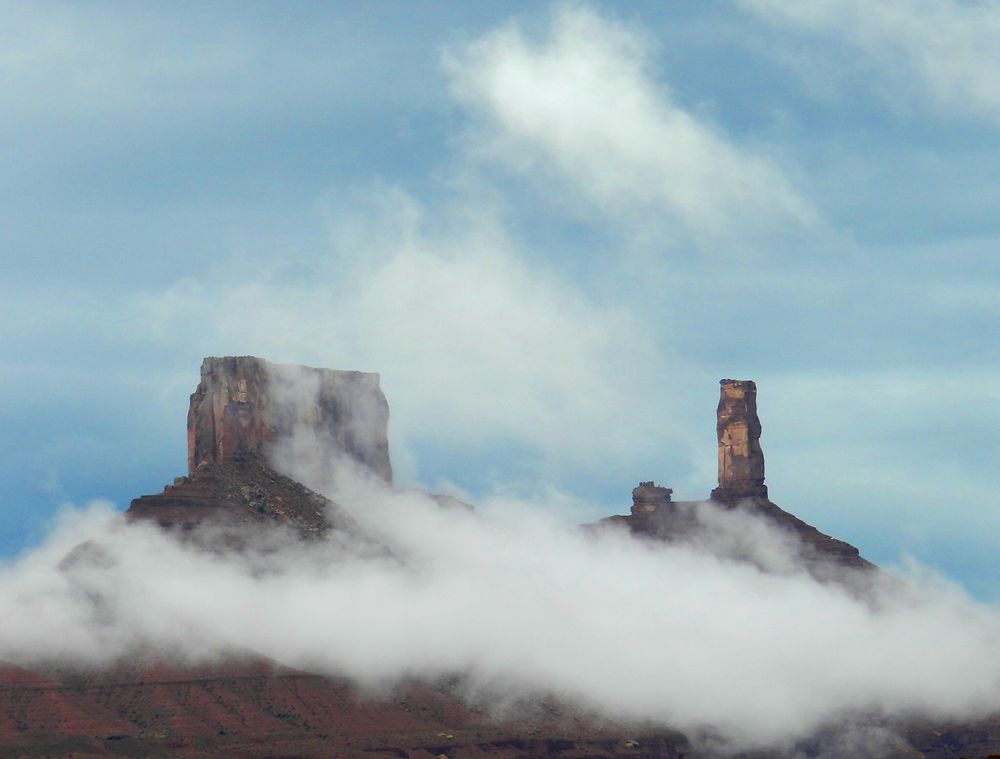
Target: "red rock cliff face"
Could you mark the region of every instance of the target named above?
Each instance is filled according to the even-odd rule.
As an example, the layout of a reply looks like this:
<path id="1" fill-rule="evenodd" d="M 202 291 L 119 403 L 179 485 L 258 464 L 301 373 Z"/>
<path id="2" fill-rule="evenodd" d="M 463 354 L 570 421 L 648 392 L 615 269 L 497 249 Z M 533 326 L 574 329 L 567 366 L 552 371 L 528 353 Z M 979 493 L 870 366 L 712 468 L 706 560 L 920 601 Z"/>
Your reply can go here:
<path id="1" fill-rule="evenodd" d="M 257 457 L 288 470 L 290 462 L 309 456 L 328 460 L 330 454 L 346 455 L 389 483 L 392 479 L 387 436 L 388 404 L 379 386 L 379 374 L 274 364 L 255 357 L 205 357 L 201 369 L 201 381 L 191 399 L 188 417 L 188 464 L 191 475 L 203 464 L 241 463 Z"/>

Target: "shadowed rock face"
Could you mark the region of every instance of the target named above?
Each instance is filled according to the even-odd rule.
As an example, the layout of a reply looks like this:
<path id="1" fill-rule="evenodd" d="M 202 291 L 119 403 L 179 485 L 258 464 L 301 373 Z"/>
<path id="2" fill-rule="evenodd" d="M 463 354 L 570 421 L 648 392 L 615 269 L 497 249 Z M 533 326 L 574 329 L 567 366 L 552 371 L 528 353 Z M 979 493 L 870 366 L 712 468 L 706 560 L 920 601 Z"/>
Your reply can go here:
<path id="1" fill-rule="evenodd" d="M 633 501 L 631 511 L 632 515 L 655 512 L 671 502 L 672 489 L 655 485 L 654 481 L 642 482 L 632 491 Z"/>
<path id="2" fill-rule="evenodd" d="M 320 537 L 335 529 L 361 540 L 360 530 L 354 520 L 341 508 L 323 496 L 253 459 L 245 463 L 203 464 L 190 477 L 181 477 L 158 494 L 140 496 L 132 501 L 126 517 L 131 520 L 150 520 L 163 527 L 187 532 L 211 525 L 250 529 L 272 523 L 284 525 L 305 538 Z M 222 536 L 234 543 L 232 532 Z"/>
<path id="3" fill-rule="evenodd" d="M 346 456 L 387 482 L 393 480 L 387 439 L 388 405 L 379 385 L 379 374 L 274 364 L 252 356 L 205 358 L 201 368 L 201 381 L 191 399 L 188 417 L 188 463 L 190 475 L 206 464 L 224 465 L 259 458 L 283 470 L 281 458 L 294 456 L 296 445 L 312 452 L 337 453 Z"/>

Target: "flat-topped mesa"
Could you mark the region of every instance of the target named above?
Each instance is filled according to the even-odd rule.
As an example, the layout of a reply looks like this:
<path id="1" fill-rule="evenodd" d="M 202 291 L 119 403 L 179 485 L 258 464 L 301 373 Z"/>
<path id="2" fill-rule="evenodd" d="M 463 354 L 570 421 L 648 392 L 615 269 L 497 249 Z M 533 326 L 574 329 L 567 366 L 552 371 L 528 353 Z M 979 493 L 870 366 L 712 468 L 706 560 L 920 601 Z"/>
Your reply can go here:
<path id="1" fill-rule="evenodd" d="M 764 484 L 764 458 L 759 442 L 761 427 L 756 408 L 756 386 L 753 381 L 725 379 L 720 381 L 720 399 L 717 409 L 718 466 L 718 487 L 710 493 L 713 500 L 728 502 L 744 498 L 767 498 L 767 488 Z"/>
<path id="2" fill-rule="evenodd" d="M 379 374 L 275 364 L 252 356 L 204 358 L 201 369 L 201 380 L 190 401 L 188 417 L 188 465 L 190 475 L 206 464 L 241 464 L 257 458 L 298 479 L 301 472 L 292 471 L 296 466 L 329 467 L 331 456 L 345 455 L 391 484 L 392 474 L 388 448 L 388 405 L 379 385 Z M 324 473 L 313 471 L 316 479 Z"/>

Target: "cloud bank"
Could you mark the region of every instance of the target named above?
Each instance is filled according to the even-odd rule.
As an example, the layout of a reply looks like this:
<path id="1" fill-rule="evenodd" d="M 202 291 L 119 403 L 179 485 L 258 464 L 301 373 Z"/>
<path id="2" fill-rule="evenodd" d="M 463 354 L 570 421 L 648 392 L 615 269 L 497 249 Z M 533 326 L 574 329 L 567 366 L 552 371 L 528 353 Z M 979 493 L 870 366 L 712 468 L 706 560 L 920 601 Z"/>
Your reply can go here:
<path id="1" fill-rule="evenodd" d="M 477 513 L 442 509 L 422 494 L 393 492 L 341 472 L 332 494 L 385 550 L 372 551 L 371 544 L 335 538 L 306 545 L 275 532 L 240 555 L 220 555 L 182 544 L 149 525 L 126 524 L 104 504 L 65 512 L 46 544 L 0 570 L 0 659 L 32 663 L 54 659 L 99 663 L 142 649 L 195 660 L 249 650 L 310 671 L 348 677 L 369 688 L 385 688 L 406 677 L 464 676 L 468 697 L 492 703 L 551 695 L 614 719 L 652 720 L 693 732 L 707 729 L 740 745 L 772 745 L 801 737 L 820 726 L 859 715 L 977 716 L 1000 707 L 1000 614 L 931 577 L 915 575 L 906 582 L 876 580 L 867 595 L 858 595 L 837 584 L 821 584 L 796 568 L 788 539 L 743 515 L 700 507 L 707 538 L 698 545 L 650 546 L 617 531 L 586 532 L 513 501 L 493 501 Z"/>
<path id="2" fill-rule="evenodd" d="M 0 569 L 0 659 L 37 666 L 53 662 L 98 665 L 149 650 L 174 660 L 199 662 L 252 652 L 309 671 L 348 678 L 378 692 L 410 679 L 459 678 L 464 697 L 494 706 L 552 697 L 587 712 L 617 720 L 660 723 L 741 748 L 786 745 L 821 728 L 888 717 L 970 718 L 1000 710 L 1000 610 L 971 600 L 960 590 L 913 566 L 901 578 L 828 569 L 822 582 L 804 568 L 795 538 L 747 513 L 703 503 L 689 507 L 699 528 L 686 543 L 650 543 L 612 525 L 586 529 L 555 518 L 553 505 L 494 497 L 476 511 L 443 507 L 425 492 L 393 490 L 326 445 L 334 438 L 306 434 L 318 398 L 314 372 L 276 367 L 275 400 L 293 406 L 302 427 L 275 444 L 274 459 L 287 474 L 324 492 L 355 521 L 349 530 L 306 542 L 278 527 L 242 533 L 242 543 L 224 542 L 207 527 L 204 540 L 188 541 L 149 524 L 127 522 L 106 503 L 64 512 L 45 544 Z"/>
<path id="3" fill-rule="evenodd" d="M 483 515 L 443 514 L 420 495 L 387 493 L 348 479 L 330 493 L 393 552 L 391 557 L 334 541 L 306 547 L 275 538 L 237 562 L 195 551 L 141 525 L 125 526 L 107 505 L 65 514 L 48 543 L 0 569 L 0 658 L 24 661 L 53 657 L 100 661 L 144 645 L 199 658 L 247 648 L 311 670 L 347 675 L 375 688 L 412 675 L 467 674 L 473 694 L 552 694 L 621 718 L 664 720 L 688 730 L 713 725 L 736 741 L 767 743 L 789 739 L 831 719 L 861 711 L 968 716 L 1000 708 L 997 611 L 970 601 L 959 591 L 919 574 L 910 587 L 878 586 L 868 601 L 795 572 L 785 544 L 765 530 L 723 530 L 747 535 L 770 574 L 730 559 L 726 549 L 653 551 L 619 534 L 588 536 L 539 514 L 554 504 L 486 503 Z M 391 189 L 377 193 L 382 212 L 332 214 L 334 254 L 289 272 L 265 254 L 213 268 L 192 255 L 188 269 L 208 272 L 141 298 L 105 332 L 139 323 L 179 350 L 168 352 L 184 368 L 178 398 L 188 390 L 188 371 L 203 354 L 258 353 L 275 360 L 380 370 L 395 410 L 395 435 L 447 442 L 450 452 L 511 441 L 527 447 L 541 469 L 569 461 L 576 476 L 638 460 L 647 451 L 685 450 L 690 410 L 664 396 L 688 396 L 690 367 L 663 346 L 671 341 L 669 318 L 657 286 L 630 290 L 636 308 L 603 299 L 558 269 L 567 264 L 524 245 L 484 196 L 473 193 L 464 207 L 429 215 L 407 195 Z M 461 158 L 544 181 L 543 191 L 572 201 L 587 214 L 640 234 L 644 228 L 701 241 L 814 222 L 815 214 L 766 147 L 741 145 L 676 98 L 653 72 L 651 45 L 636 30 L 578 6 L 563 6 L 538 35 L 512 24 L 451 52 L 448 73 L 458 105 L 476 118 Z M 991 58 L 973 72 L 970 60 L 992 26 L 993 6 L 936 2 L 918 19 L 895 1 L 867 10 L 848 2 L 799 5 L 760 1 L 752 6 L 808 27 L 839 29 L 872 54 L 886 40 L 936 98 L 996 116 Z M 95 544 L 71 563 L 64 559 L 87 538 Z M 746 316 L 736 313 L 717 324 L 727 333 Z M 214 113 L 228 142 L 233 123 Z M 677 298 L 678 309 L 693 309 L 698 299 Z M 803 304 L 792 322 L 818 313 Z M 710 330 L 695 333 L 718 352 Z M 773 281 L 759 297 L 777 301 Z M 100 300 L 80 311 L 104 314 Z M 145 399 L 153 382 L 137 382 Z M 249 93 L 259 82 L 243 77 Z"/>

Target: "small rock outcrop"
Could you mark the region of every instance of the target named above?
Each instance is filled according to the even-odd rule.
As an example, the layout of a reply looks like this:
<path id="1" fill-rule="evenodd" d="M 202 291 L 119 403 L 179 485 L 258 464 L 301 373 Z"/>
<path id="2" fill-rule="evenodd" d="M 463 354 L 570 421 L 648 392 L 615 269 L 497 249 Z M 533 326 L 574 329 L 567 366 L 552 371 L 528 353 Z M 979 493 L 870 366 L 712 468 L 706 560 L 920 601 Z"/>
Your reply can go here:
<path id="1" fill-rule="evenodd" d="M 633 503 L 631 509 L 632 515 L 654 513 L 671 503 L 673 489 L 655 485 L 654 481 L 641 482 L 632 492 Z"/>
<path id="2" fill-rule="evenodd" d="M 201 369 L 201 381 L 191 398 L 188 416 L 188 474 L 207 464 L 241 463 L 254 457 L 270 463 L 279 445 L 292 446 L 304 437 L 312 450 L 323 449 L 324 453 L 345 455 L 387 482 L 393 481 L 388 445 L 388 405 L 379 385 L 379 374 L 275 364 L 253 356 L 204 358 Z"/>
<path id="3" fill-rule="evenodd" d="M 718 466 L 718 488 L 712 491 L 711 498 L 718 501 L 729 502 L 746 498 L 767 498 L 768 492 L 764 482 L 764 457 L 760 445 L 761 425 L 757 414 L 755 382 L 747 380 L 722 379 L 720 383 L 720 399 L 717 410 Z"/>

